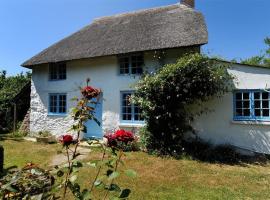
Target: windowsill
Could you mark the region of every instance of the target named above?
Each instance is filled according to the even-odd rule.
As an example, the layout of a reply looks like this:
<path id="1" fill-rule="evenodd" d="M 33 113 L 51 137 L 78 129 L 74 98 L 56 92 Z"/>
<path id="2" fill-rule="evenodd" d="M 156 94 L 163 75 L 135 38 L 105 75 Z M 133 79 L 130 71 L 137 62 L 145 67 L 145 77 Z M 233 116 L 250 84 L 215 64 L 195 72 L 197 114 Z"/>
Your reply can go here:
<path id="1" fill-rule="evenodd" d="M 47 116 L 51 116 L 62 117 L 66 117 L 67 115 L 67 113 L 62 114 L 60 113 L 48 113 Z"/>
<path id="2" fill-rule="evenodd" d="M 68 80 L 66 79 L 50 79 L 47 81 L 52 82 L 58 82 Z"/>
<path id="3" fill-rule="evenodd" d="M 146 126 L 145 125 L 145 123 L 121 123 L 120 122 L 119 127 L 128 127 L 126 128 L 138 127 L 138 128 Z"/>
<path id="4" fill-rule="evenodd" d="M 141 74 L 119 74 L 119 76 L 124 77 L 139 77 L 143 75 Z"/>
<path id="5" fill-rule="evenodd" d="M 247 125 L 257 125 L 270 126 L 270 121 L 266 121 L 252 120 L 232 120 L 231 122 L 232 124 Z"/>

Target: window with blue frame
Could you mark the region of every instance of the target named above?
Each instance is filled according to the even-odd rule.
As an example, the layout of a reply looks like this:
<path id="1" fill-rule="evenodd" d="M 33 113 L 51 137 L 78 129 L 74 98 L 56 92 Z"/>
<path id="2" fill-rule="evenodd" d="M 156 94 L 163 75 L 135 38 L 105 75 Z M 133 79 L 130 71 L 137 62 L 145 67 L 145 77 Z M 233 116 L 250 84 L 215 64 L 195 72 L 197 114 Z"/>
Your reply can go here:
<path id="1" fill-rule="evenodd" d="M 136 104 L 131 103 L 131 96 L 133 92 L 122 92 L 121 95 L 121 120 L 122 122 L 135 123 L 139 123 L 144 121 L 141 110 Z"/>
<path id="2" fill-rule="evenodd" d="M 67 112 L 67 95 L 65 94 L 49 94 L 49 106 L 48 111 L 49 109 L 49 114 L 66 114 Z"/>
<path id="3" fill-rule="evenodd" d="M 64 62 L 61 62 L 57 63 L 50 63 L 49 66 L 49 80 L 52 81 L 61 80 L 65 80 L 66 78 L 66 63 Z"/>
<path id="4" fill-rule="evenodd" d="M 126 75 L 130 74 L 135 75 L 139 75 L 143 73 L 144 57 L 142 53 L 138 53 L 136 54 L 132 54 L 122 55 L 118 57 L 118 60 L 120 68 L 120 74 L 123 75 L 127 74 Z"/>
<path id="5" fill-rule="evenodd" d="M 269 121 L 270 119 L 270 93 L 266 91 L 262 90 L 238 90 L 240 91 L 235 91 L 234 96 L 234 119 L 237 120 L 264 120 Z"/>

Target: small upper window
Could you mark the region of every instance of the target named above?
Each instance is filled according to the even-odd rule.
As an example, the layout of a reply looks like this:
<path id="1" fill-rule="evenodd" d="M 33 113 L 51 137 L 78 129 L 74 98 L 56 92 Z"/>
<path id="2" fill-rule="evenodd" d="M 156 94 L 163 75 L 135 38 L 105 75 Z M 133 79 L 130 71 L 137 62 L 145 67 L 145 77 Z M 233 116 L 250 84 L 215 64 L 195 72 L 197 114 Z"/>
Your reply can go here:
<path id="1" fill-rule="evenodd" d="M 66 63 L 62 62 L 60 63 L 51 63 L 49 66 L 49 80 L 65 80 L 66 78 Z"/>
<path id="2" fill-rule="evenodd" d="M 132 54 L 130 55 L 124 55 L 119 57 L 120 73 L 121 74 L 142 74 L 143 72 L 144 59 L 143 54 Z"/>
<path id="3" fill-rule="evenodd" d="M 238 120 L 270 120 L 270 93 L 265 91 L 256 90 L 252 90 L 248 91 L 244 90 L 243 91 L 239 90 L 241 91 L 236 91 L 234 95 L 235 102 L 234 103 L 234 118 Z"/>

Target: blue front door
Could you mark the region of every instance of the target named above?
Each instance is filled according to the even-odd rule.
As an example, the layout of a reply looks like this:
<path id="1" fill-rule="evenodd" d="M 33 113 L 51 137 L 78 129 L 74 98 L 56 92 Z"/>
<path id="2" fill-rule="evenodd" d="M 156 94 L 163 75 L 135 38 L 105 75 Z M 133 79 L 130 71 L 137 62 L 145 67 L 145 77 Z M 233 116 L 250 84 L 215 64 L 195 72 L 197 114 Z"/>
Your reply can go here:
<path id="1" fill-rule="evenodd" d="M 85 137 L 88 138 L 93 138 L 93 137 L 97 138 L 101 138 L 103 137 L 102 126 L 102 103 L 103 101 L 101 96 L 97 104 L 92 104 L 89 106 L 95 107 L 95 114 L 94 114 L 97 119 L 100 123 L 100 127 L 94 120 L 90 120 L 85 124 L 87 128 L 87 132 Z M 93 100 L 96 101 L 96 99 Z"/>

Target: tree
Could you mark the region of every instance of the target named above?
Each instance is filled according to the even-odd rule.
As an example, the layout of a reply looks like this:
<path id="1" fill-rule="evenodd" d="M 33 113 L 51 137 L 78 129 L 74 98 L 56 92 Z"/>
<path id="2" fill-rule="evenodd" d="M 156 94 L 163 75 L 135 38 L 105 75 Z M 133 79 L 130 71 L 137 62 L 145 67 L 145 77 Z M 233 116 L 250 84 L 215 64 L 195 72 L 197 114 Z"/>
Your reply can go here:
<path id="1" fill-rule="evenodd" d="M 30 82 L 31 78 L 31 73 L 25 73 L 27 74 L 21 73 L 20 74 L 13 76 L 7 76 L 7 72 L 5 71 L 1 71 L 0 74 L 0 134 L 2 128 L 11 128 L 13 119 L 12 110 L 13 107 L 12 102 L 13 98 L 17 95 L 26 84 Z M 20 107 L 24 107 L 25 105 L 30 103 L 23 100 L 22 100 L 18 108 L 20 111 Z"/>
<path id="2" fill-rule="evenodd" d="M 253 56 L 247 59 L 243 60 L 241 60 L 241 63 L 244 64 L 255 65 L 259 65 L 267 67 L 270 67 L 270 37 L 266 37 L 264 40 L 264 42 L 267 46 L 266 50 L 265 51 L 262 55 Z"/>

